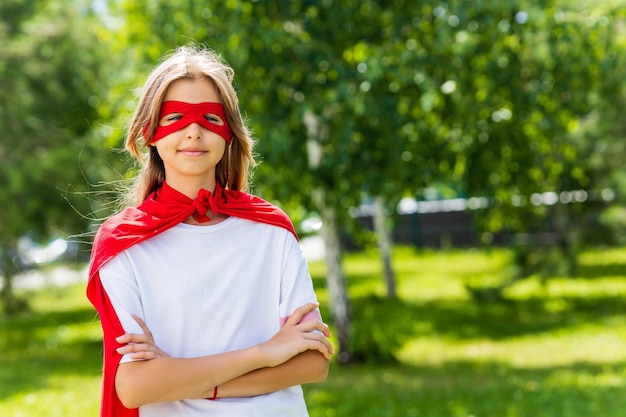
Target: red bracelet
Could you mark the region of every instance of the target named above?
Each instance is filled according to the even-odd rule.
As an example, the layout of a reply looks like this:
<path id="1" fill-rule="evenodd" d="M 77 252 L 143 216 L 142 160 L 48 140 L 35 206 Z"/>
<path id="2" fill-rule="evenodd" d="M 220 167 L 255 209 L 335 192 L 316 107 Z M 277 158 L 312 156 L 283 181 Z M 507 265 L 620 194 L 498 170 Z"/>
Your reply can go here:
<path id="1" fill-rule="evenodd" d="M 214 387 L 213 396 L 210 398 L 207 399 L 212 401 L 215 400 L 216 400 L 218 391 L 218 386 L 216 386 Z"/>

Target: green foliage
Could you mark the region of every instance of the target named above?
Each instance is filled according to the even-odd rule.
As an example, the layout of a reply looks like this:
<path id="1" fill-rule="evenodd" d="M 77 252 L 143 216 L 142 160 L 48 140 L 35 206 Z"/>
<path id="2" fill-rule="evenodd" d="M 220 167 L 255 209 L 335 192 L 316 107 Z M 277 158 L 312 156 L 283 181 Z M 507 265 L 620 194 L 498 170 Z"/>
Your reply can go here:
<path id="1" fill-rule="evenodd" d="M 615 181 L 607 181 L 624 157 L 623 147 L 605 146 L 617 132 L 614 124 L 620 107 L 624 48 L 619 28 L 624 17 L 621 9 L 608 4 L 576 5 L 552 0 L 532 1 L 430 2 L 329 1 L 247 2 L 216 0 L 207 5 L 158 1 L 147 3 L 117 0 L 109 3 L 116 30 L 108 35 L 108 43 L 124 58 L 123 74 L 134 74 L 129 68 L 146 72 L 165 52 L 191 41 L 206 43 L 217 50 L 235 67 L 242 108 L 249 117 L 258 138 L 258 150 L 261 160 L 256 188 L 264 196 L 313 208 L 308 194 L 315 185 L 327 188 L 340 214 L 361 201 L 363 195 L 385 195 L 391 208 L 405 194 L 421 196 L 427 187 L 443 184 L 461 195 L 492 197 L 494 205 L 480 225 L 490 232 L 509 228 L 527 232 L 549 218 L 564 217 L 564 231 L 573 225 L 568 218 L 585 216 L 580 207 L 568 206 L 563 214 L 546 207 L 531 204 L 528 199 L 532 193 L 615 187 Z M 309 112 L 318 118 L 323 158 L 315 170 L 308 169 L 307 133 L 303 116 Z M 616 161 L 607 166 L 596 163 L 609 157 Z M 111 104 L 128 102 L 128 97 L 118 96 Z M 589 140 L 591 125 L 598 140 Z"/>
<path id="2" fill-rule="evenodd" d="M 451 1 L 439 6 L 431 20 L 422 23 L 438 37 L 420 37 L 420 46 L 424 51 L 422 84 L 434 86 L 421 94 L 430 111 L 439 116 L 430 130 L 436 133 L 428 141 L 445 143 L 438 168 L 450 181 L 459 184 L 461 193 L 470 196 L 485 195 L 493 198 L 493 207 L 488 212 L 483 226 L 488 230 L 514 229 L 527 232 L 545 219 L 562 215 L 545 206 L 531 204 L 528 199 L 534 192 L 561 191 L 592 187 L 589 176 L 589 168 L 581 156 L 584 152 L 573 139 L 572 134 L 577 132 L 582 118 L 619 99 L 620 89 L 620 47 L 616 31 L 619 26 L 619 15 L 609 13 L 602 17 L 586 13 L 573 13 L 550 2 L 483 2 L 470 6 L 466 3 Z"/>
<path id="3" fill-rule="evenodd" d="M 614 205 L 601 214 L 599 221 L 605 228 L 610 230 L 614 240 L 609 242 L 621 245 L 626 244 L 626 208 L 619 205 Z M 606 234 L 604 238 L 606 239 Z"/>
<path id="4" fill-rule="evenodd" d="M 71 25 L 76 24 L 80 28 L 87 23 L 77 17 L 75 10 L 59 8 L 55 2 L 35 2 L 38 8 L 25 12 L 18 30 L 6 39 L 0 57 L 0 75 L 5 82 L 0 123 L 4 138 L 0 144 L 0 156 L 3 162 L 0 174 L 3 185 L 0 197 L 6 210 L 2 211 L 2 234 L 5 239 L 14 238 L 27 231 L 47 233 L 49 214 L 55 215 L 68 209 L 60 194 L 69 185 L 78 186 L 84 179 L 79 166 L 81 149 L 88 148 L 82 139 L 89 130 L 89 121 L 95 119 L 95 112 L 89 104 L 89 97 L 94 93 L 94 84 L 97 80 L 97 61 L 93 55 L 77 53 L 89 45 L 89 36 L 78 37 Z M 13 14 L 2 14 L 3 19 L 13 19 Z"/>
<path id="5" fill-rule="evenodd" d="M 92 14 L 89 2 L 72 2 L 11 0 L 0 5 L 0 33 L 3 39 L 3 46 L 0 50 L 0 78 L 3 82 L 3 93 L 0 97 L 0 129 L 2 136 L 0 143 L 0 220 L 0 252 L 3 258 L 2 272 L 5 282 L 2 293 L 5 310 L 14 310 L 13 306 L 21 305 L 12 299 L 10 281 L 17 268 L 9 254 L 15 253 L 17 239 L 25 235 L 44 240 L 51 235 L 60 234 L 65 235 L 84 232 L 87 226 L 86 216 L 91 212 L 87 198 L 75 198 L 75 192 L 84 192 L 98 165 L 90 137 L 90 124 L 97 116 L 92 100 L 101 83 L 100 64 L 104 57 L 99 54 L 91 29 L 96 21 Z M 81 214 L 74 213 L 73 207 Z"/>

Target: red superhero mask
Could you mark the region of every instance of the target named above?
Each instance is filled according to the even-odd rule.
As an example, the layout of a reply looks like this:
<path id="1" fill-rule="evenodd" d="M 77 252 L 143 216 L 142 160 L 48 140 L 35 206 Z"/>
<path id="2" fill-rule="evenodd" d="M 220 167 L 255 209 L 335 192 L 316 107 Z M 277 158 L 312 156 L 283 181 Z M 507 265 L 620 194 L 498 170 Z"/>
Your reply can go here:
<path id="1" fill-rule="evenodd" d="M 193 103 L 189 103 L 178 101 L 165 101 L 162 104 L 159 116 L 159 121 L 169 114 L 180 114 L 179 118 L 172 123 L 166 126 L 158 125 L 152 138 L 146 144 L 155 142 L 172 133 L 180 130 L 188 126 L 194 122 L 205 128 L 221 136 L 229 144 L 232 139 L 232 132 L 226 120 L 226 116 L 222 104 L 215 102 Z M 147 139 L 150 123 L 144 127 L 143 133 L 145 138 Z M 222 121 L 218 122 L 211 115 L 218 116 Z"/>

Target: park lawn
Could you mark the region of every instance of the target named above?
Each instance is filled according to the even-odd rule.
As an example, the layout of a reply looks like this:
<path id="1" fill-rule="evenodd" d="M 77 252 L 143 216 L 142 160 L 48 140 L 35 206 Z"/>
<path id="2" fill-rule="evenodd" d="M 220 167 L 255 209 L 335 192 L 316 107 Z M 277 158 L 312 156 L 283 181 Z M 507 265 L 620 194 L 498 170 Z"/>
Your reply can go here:
<path id="1" fill-rule="evenodd" d="M 353 306 L 355 346 L 361 351 L 371 352 L 370 360 L 392 353 L 397 363 L 372 363 L 341 367 L 333 363 L 326 383 L 304 386 L 311 417 L 351 416 L 514 417 L 623 416 L 626 405 L 626 257 L 626 249 L 602 249 L 584 253 L 575 277 L 554 277 L 543 285 L 536 277 L 518 283 L 508 291 L 506 301 L 478 304 L 470 300 L 464 284 L 497 281 L 508 274 L 510 254 L 506 250 L 430 252 L 404 247 L 394 250 L 394 263 L 397 274 L 399 300 L 387 300 L 376 253 L 347 254 L 344 264 Z M 100 328 L 94 311 L 85 299 L 83 284 L 60 288 L 54 287 L 28 293 L 33 312 L 9 319 L 0 317 L 0 416 L 96 416 L 98 411 L 101 359 Z M 325 317 L 329 317 L 323 263 L 311 263 L 311 270 Z"/>

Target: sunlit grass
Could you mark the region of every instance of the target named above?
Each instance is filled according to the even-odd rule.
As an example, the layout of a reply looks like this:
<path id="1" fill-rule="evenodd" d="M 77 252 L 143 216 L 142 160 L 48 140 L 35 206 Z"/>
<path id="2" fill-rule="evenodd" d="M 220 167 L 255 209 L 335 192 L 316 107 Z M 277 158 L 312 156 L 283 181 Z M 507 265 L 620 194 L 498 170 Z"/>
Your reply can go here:
<path id="1" fill-rule="evenodd" d="M 445 252 L 422 251 L 404 246 L 393 251 L 399 300 L 387 300 L 377 252 L 346 255 L 344 264 L 353 308 L 355 344 L 373 355 L 393 354 L 397 363 L 372 362 L 343 368 L 333 363 L 327 382 L 304 386 L 311 417 L 345 416 L 520 417 L 576 417 L 585 416 L 622 417 L 626 403 L 626 249 L 600 249 L 584 253 L 573 277 L 550 277 L 546 282 L 535 277 L 517 282 L 507 290 L 503 301 L 475 303 L 465 287 L 469 283 L 499 282 L 511 273 L 511 252 L 501 249 L 490 251 L 460 250 Z M 60 288 L 47 288 L 26 294 L 34 311 L 9 319 L 0 317 L 0 416 L 97 416 L 100 392 L 101 338 L 97 317 L 84 296 L 84 284 Z M 316 262 L 310 266 L 325 318 L 330 318 L 323 263 Z"/>
<path id="2" fill-rule="evenodd" d="M 30 391 L 26 390 L 0 402 L 0 409 L 3 416 L 11 417 L 29 416 L 64 417 L 73 416 L 99 416 L 99 406 L 98 401 L 100 394 L 100 382 L 99 377 L 90 376 L 86 377 L 61 376 L 46 378 L 46 388 Z"/>
<path id="3" fill-rule="evenodd" d="M 467 283 L 498 283 L 510 275 L 512 254 L 505 250 L 488 251 L 418 252 L 410 248 L 398 248 L 394 259 L 401 303 L 386 305 L 386 311 L 376 309 L 378 321 L 365 323 L 371 328 L 386 329 L 387 340 L 395 340 L 399 333 L 405 335 L 403 343 L 396 351 L 400 366 L 366 366 L 336 370 L 326 384 L 338 392 L 349 392 L 345 399 L 338 394 L 332 396 L 347 410 L 335 415 L 329 406 L 314 407 L 312 415 L 471 416 L 622 416 L 626 401 L 626 252 L 622 249 L 601 249 L 584 253 L 574 277 L 550 277 L 546 282 L 534 277 L 518 282 L 506 291 L 505 301 L 479 304 L 473 302 L 465 287 Z M 350 285 L 354 285 L 354 271 L 359 284 L 364 290 L 369 283 L 379 297 L 386 293 L 376 258 L 368 254 L 366 263 L 377 273 L 366 274 L 360 255 L 348 256 L 345 266 Z M 364 384 L 368 381 L 377 381 L 367 397 L 360 398 L 347 380 Z M 412 374 L 411 391 L 406 390 L 389 375 Z M 377 300 L 365 298 L 355 304 L 361 312 Z M 359 327 L 360 316 L 355 312 L 355 326 Z"/>
<path id="4" fill-rule="evenodd" d="M 81 416 L 98 415 L 98 401 L 100 394 L 100 358 L 101 330 L 95 314 L 85 298 L 83 285 L 62 287 L 51 287 L 24 294 L 28 299 L 33 312 L 19 315 L 10 319 L 0 318 L 0 404 L 0 415 L 9 417 L 28 416 Z"/>

